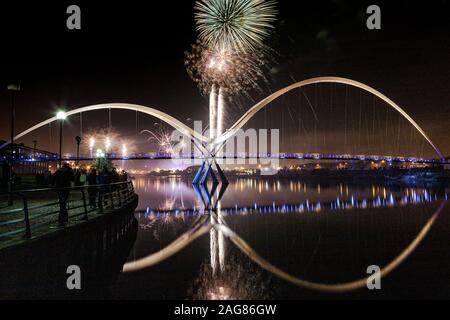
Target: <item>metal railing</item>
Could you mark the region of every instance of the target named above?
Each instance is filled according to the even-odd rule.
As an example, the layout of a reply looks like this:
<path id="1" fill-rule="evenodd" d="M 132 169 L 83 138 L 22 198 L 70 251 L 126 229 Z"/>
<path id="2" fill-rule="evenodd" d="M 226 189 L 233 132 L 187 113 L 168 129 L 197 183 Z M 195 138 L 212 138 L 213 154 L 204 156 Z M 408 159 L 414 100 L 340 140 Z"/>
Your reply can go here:
<path id="1" fill-rule="evenodd" d="M 131 181 L 101 185 L 88 185 L 57 189 L 53 188 L 28 190 L 14 192 L 13 195 L 21 200 L 20 205 L 13 208 L 4 206 L 0 211 L 0 241 L 17 237 L 21 235 L 25 238 L 31 238 L 36 231 L 54 225 L 59 222 L 59 216 L 62 208 L 67 207 L 68 223 L 89 220 L 89 216 L 94 213 L 101 215 L 122 207 L 131 202 L 134 198 L 134 188 Z M 7 197 L 8 193 L 0 194 L 0 203 L 4 203 L 2 197 Z M 61 203 L 62 194 L 67 195 L 67 201 Z"/>

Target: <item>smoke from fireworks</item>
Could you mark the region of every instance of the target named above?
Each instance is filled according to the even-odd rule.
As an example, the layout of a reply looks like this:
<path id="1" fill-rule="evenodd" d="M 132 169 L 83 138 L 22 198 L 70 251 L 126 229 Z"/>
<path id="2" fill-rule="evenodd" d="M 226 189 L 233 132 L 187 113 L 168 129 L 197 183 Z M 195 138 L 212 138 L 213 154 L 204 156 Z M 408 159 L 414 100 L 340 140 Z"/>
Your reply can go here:
<path id="1" fill-rule="evenodd" d="M 191 52 L 186 52 L 186 58 L 185 63 L 187 71 L 192 80 L 197 84 L 201 91 L 205 96 L 209 95 L 214 84 L 223 89 L 227 97 L 232 98 L 233 95 L 238 94 L 246 95 L 250 90 L 259 90 L 262 84 L 268 83 L 265 74 L 269 67 L 270 60 L 268 56 L 267 51 L 262 48 L 259 52 L 249 53 L 239 52 L 232 50 L 227 50 L 211 49 L 198 41 L 192 48 Z"/>
<path id="2" fill-rule="evenodd" d="M 245 52 L 258 50 L 262 45 L 264 40 L 270 33 L 273 28 L 273 24 L 276 20 L 277 13 L 275 0 L 199 0 L 195 6 L 196 14 L 195 14 L 197 29 L 201 41 L 210 48 L 218 49 L 220 51 L 227 50 Z"/>

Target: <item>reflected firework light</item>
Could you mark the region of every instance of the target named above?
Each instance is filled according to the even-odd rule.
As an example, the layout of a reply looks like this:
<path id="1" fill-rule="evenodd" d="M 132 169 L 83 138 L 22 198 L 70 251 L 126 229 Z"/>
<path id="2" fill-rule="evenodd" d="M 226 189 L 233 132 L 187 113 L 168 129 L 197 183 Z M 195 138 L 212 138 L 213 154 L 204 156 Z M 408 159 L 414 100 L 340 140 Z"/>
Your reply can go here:
<path id="1" fill-rule="evenodd" d="M 191 286 L 188 292 L 188 299 L 197 300 L 268 300 L 275 296 L 278 289 L 274 283 L 271 276 L 240 254 L 232 255 L 227 261 L 224 271 L 217 274 L 214 274 L 209 263 L 204 263 L 201 269 L 199 276 Z"/>
<path id="2" fill-rule="evenodd" d="M 156 215 L 149 212 L 144 216 L 138 218 L 139 226 L 140 229 L 150 231 L 155 240 L 160 240 L 162 237 L 171 236 L 177 237 L 176 236 L 183 232 L 187 219 L 186 215 L 182 214 L 178 215 L 164 214 L 160 215 Z M 161 208 L 168 207 L 173 207 L 177 199 L 170 198 L 164 200 L 165 203 L 161 205 Z"/>
<path id="3" fill-rule="evenodd" d="M 214 287 L 209 289 L 206 293 L 206 300 L 220 301 L 235 300 L 232 295 L 232 291 L 231 289 L 226 287 L 218 286 L 219 287 Z"/>

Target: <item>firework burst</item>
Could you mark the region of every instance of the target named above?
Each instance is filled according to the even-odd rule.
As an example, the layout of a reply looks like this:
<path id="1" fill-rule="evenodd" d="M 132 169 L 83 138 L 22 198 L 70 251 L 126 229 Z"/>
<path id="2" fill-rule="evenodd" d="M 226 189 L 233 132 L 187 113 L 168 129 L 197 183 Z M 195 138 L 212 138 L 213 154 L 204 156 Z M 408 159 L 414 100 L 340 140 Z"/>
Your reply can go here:
<path id="1" fill-rule="evenodd" d="M 127 155 L 136 151 L 135 140 L 121 136 L 118 132 L 110 129 L 98 129 L 100 130 L 93 131 L 83 136 L 83 140 L 87 142 L 84 145 L 86 152 L 86 154 L 90 154 L 91 158 L 93 156 L 96 149 L 101 149 L 108 153 L 122 155 L 122 156 Z"/>
<path id="2" fill-rule="evenodd" d="M 231 113 L 226 112 L 224 102 L 225 97 L 239 107 L 241 97 L 251 98 L 250 94 L 253 90 L 262 93 L 262 84 L 269 85 L 265 73 L 269 70 L 270 54 L 271 49 L 264 44 L 264 40 L 270 35 L 277 15 L 276 0 L 198 0 L 195 5 L 195 17 L 199 40 L 186 55 L 186 64 L 187 72 L 200 89 L 203 95 L 210 97 L 210 128 L 211 138 L 221 134 L 225 126 L 226 117 Z"/>
<path id="3" fill-rule="evenodd" d="M 145 130 L 141 131 L 141 135 L 148 135 L 147 141 L 152 144 L 156 147 L 159 153 L 173 154 L 176 146 L 171 140 L 172 132 L 167 128 L 163 125 L 159 123 L 154 123 L 155 130 Z"/>
<path id="4" fill-rule="evenodd" d="M 197 30 L 201 41 L 210 48 L 214 48 L 220 50 L 229 50 L 245 52 L 252 51 L 257 51 L 263 44 L 264 39 L 269 36 L 273 28 L 273 24 L 276 20 L 277 15 L 276 4 L 276 0 L 198 0 L 195 6 L 196 14 L 195 14 Z"/>
<path id="5" fill-rule="evenodd" d="M 201 91 L 205 96 L 209 95 L 213 86 L 214 85 L 223 89 L 227 97 L 230 98 L 237 94 L 242 94 L 247 95 L 249 91 L 260 89 L 262 84 L 266 84 L 267 80 L 265 74 L 269 67 L 270 58 L 266 50 L 261 50 L 252 54 L 230 50 L 212 49 L 206 46 L 199 41 L 192 48 L 191 52 L 186 52 L 186 58 L 185 63 L 187 71 L 192 80 L 197 84 Z"/>

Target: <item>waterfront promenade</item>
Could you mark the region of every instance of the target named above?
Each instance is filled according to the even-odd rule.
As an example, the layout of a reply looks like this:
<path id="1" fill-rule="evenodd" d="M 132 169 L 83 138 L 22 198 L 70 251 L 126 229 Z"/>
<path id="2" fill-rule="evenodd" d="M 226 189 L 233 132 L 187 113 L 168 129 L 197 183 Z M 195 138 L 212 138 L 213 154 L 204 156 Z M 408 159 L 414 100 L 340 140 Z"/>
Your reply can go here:
<path id="1" fill-rule="evenodd" d="M 125 182 L 106 185 L 76 187 L 58 190 L 56 189 L 40 189 L 26 190 L 14 192 L 13 196 L 14 202 L 12 206 L 8 206 L 8 200 L 9 194 L 6 193 L 0 194 L 0 250 L 4 248 L 16 245 L 42 236 L 62 229 L 58 227 L 58 218 L 60 210 L 60 204 L 58 198 L 58 192 L 65 191 L 70 193 L 67 204 L 69 219 L 65 229 L 69 229 L 73 226 L 84 223 L 101 215 L 106 215 L 123 207 L 135 200 L 134 188 L 131 182 Z M 88 188 L 94 188 L 98 191 L 95 196 L 95 205 L 89 203 L 89 195 Z"/>

